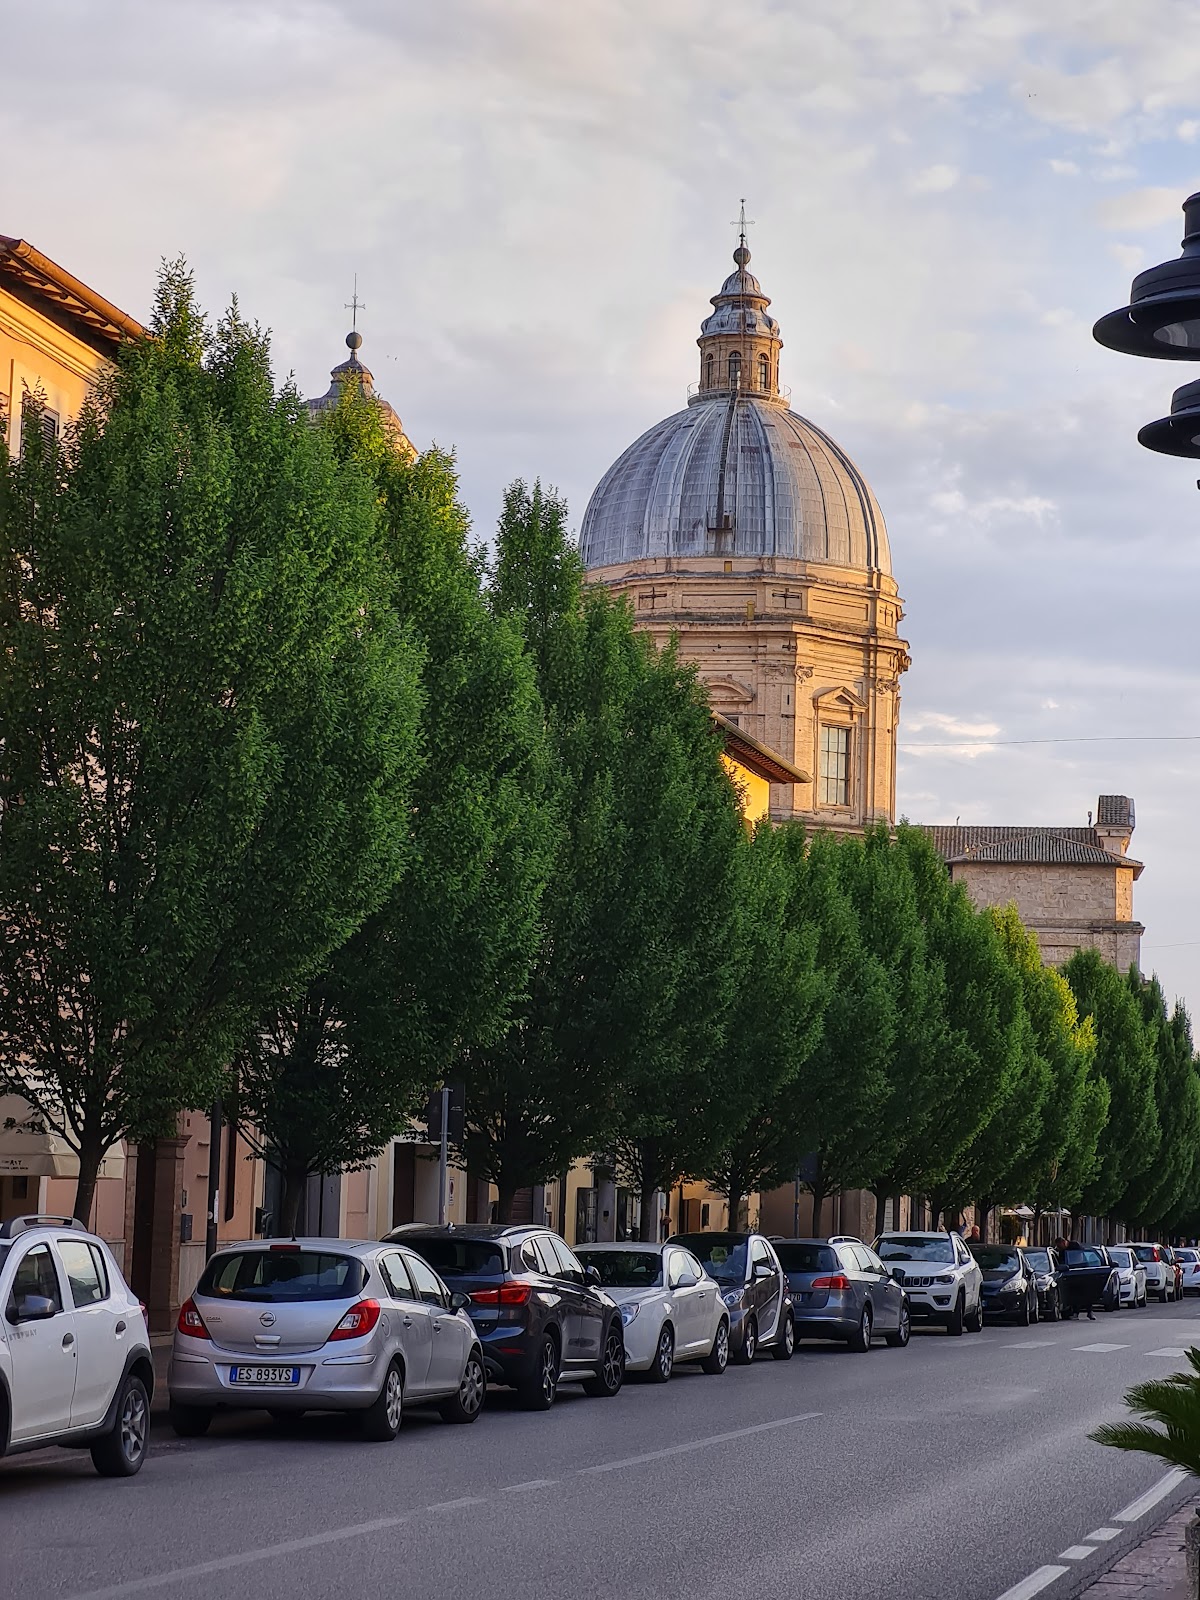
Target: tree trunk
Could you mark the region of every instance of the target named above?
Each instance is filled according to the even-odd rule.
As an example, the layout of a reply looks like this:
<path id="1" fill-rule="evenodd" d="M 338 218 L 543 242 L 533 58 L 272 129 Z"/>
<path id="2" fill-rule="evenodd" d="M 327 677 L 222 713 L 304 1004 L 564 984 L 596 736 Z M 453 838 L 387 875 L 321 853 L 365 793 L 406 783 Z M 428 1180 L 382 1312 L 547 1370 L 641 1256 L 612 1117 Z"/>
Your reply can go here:
<path id="1" fill-rule="evenodd" d="M 640 1196 L 639 1238 L 643 1242 L 657 1243 L 658 1223 L 657 1215 L 652 1215 L 652 1203 L 656 1190 L 652 1182 L 645 1180 L 639 1190 Z"/>
<path id="2" fill-rule="evenodd" d="M 497 1221 L 502 1224 L 508 1224 L 512 1222 L 516 1196 L 519 1186 L 514 1181 L 503 1177 L 497 1184 L 498 1195 L 497 1204 Z"/>
<path id="3" fill-rule="evenodd" d="M 289 1165 L 283 1168 L 283 1183 L 280 1210 L 280 1218 L 279 1235 L 295 1237 L 300 1207 L 303 1199 L 308 1175 L 306 1168 Z"/>
<path id="4" fill-rule="evenodd" d="M 86 1133 L 81 1141 L 79 1159 L 79 1173 L 73 1211 L 73 1216 L 89 1228 L 99 1168 L 104 1152 L 101 1139 Z"/>
<path id="5" fill-rule="evenodd" d="M 812 1202 L 812 1221 L 811 1232 L 813 1237 L 821 1238 L 821 1222 L 824 1200 L 826 1196 L 823 1188 L 813 1186 L 811 1190 Z"/>
<path id="6" fill-rule="evenodd" d="M 875 1202 L 875 1212 L 873 1236 L 877 1237 L 883 1230 L 886 1200 L 888 1195 L 887 1184 L 883 1184 L 872 1191 Z"/>
<path id="7" fill-rule="evenodd" d="M 980 1233 L 980 1242 L 985 1243 L 989 1242 L 988 1237 L 988 1223 L 991 1207 L 990 1197 L 984 1196 L 976 1200 L 977 1217 Z"/>
<path id="8" fill-rule="evenodd" d="M 737 1168 L 731 1167 L 729 1176 L 728 1189 L 729 1224 L 731 1230 L 736 1229 L 738 1225 L 737 1219 L 744 1196 L 743 1178 Z"/>

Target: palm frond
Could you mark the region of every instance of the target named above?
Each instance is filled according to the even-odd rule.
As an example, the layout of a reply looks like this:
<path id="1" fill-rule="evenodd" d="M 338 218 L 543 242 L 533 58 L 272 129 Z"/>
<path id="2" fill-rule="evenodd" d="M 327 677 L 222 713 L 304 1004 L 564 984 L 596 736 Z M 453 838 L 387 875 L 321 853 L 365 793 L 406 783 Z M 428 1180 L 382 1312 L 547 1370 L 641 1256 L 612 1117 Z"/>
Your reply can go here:
<path id="1" fill-rule="evenodd" d="M 1111 1447 L 1149 1454 L 1200 1477 L 1200 1348 L 1192 1347 L 1185 1352 L 1191 1372 L 1182 1372 L 1133 1386 L 1126 1394 L 1125 1403 L 1136 1416 L 1146 1420 L 1104 1424 L 1089 1435 L 1094 1441 Z"/>

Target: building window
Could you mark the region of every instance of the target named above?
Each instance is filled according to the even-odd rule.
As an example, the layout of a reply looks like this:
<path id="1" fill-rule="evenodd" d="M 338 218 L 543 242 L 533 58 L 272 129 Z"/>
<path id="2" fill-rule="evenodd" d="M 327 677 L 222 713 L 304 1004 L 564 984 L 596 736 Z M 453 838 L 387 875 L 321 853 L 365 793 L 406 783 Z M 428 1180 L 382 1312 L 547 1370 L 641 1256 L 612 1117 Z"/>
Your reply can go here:
<path id="1" fill-rule="evenodd" d="M 765 391 L 770 389 L 770 367 L 769 358 L 764 354 L 759 356 L 759 388 Z"/>
<path id="2" fill-rule="evenodd" d="M 823 725 L 820 730 L 819 771 L 819 798 L 822 805 L 848 806 L 850 802 L 850 728 Z"/>
<path id="3" fill-rule="evenodd" d="M 741 380 L 741 354 L 733 351 L 728 358 L 728 381 L 731 388 L 737 387 Z"/>
<path id="4" fill-rule="evenodd" d="M 714 356 L 710 354 L 706 357 L 705 366 L 705 379 L 706 387 L 712 387 L 714 382 Z"/>
<path id="5" fill-rule="evenodd" d="M 60 431 L 60 417 L 57 412 L 44 408 L 39 412 L 23 406 L 21 415 L 22 423 L 22 449 L 26 448 L 27 442 L 35 429 L 40 433 L 44 446 L 49 449 L 58 442 Z"/>

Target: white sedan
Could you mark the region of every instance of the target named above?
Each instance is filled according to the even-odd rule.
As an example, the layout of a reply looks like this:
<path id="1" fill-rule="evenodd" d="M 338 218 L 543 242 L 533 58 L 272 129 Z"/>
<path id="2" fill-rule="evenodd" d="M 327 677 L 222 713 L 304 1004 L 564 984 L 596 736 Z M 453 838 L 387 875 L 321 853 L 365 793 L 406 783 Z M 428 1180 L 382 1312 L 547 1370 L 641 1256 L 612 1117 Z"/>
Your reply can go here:
<path id="1" fill-rule="evenodd" d="M 586 1268 L 595 1268 L 604 1289 L 621 1308 L 627 1372 L 644 1372 L 651 1381 L 666 1382 L 677 1361 L 698 1361 L 706 1373 L 722 1374 L 729 1359 L 729 1319 L 718 1286 L 691 1252 L 675 1244 L 626 1242 L 577 1246 L 576 1253 Z"/>
<path id="2" fill-rule="evenodd" d="M 1144 1307 L 1147 1303 L 1147 1270 L 1130 1246 L 1108 1246 L 1109 1257 L 1117 1268 L 1120 1288 L 1119 1304 L 1123 1306 Z"/>
<path id="3" fill-rule="evenodd" d="M 1200 1251 L 1193 1248 L 1178 1248 L 1173 1251 L 1176 1259 L 1183 1269 L 1182 1291 L 1185 1295 L 1190 1292 L 1200 1293 Z"/>

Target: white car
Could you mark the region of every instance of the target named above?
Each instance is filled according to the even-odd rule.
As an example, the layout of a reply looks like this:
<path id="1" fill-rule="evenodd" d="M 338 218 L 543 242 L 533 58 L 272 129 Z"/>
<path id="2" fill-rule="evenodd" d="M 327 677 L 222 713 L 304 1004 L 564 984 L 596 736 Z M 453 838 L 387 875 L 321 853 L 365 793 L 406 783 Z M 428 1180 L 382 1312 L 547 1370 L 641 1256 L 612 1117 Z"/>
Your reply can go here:
<path id="1" fill-rule="evenodd" d="M 1174 1266 L 1165 1258 L 1161 1246 L 1153 1242 L 1138 1242 L 1131 1246 L 1138 1261 L 1144 1266 L 1147 1294 L 1157 1297 L 1162 1303 L 1176 1299 Z"/>
<path id="2" fill-rule="evenodd" d="M 1182 1292 L 1185 1296 L 1189 1292 L 1200 1293 L 1200 1251 L 1192 1248 L 1178 1248 L 1173 1251 L 1177 1261 L 1183 1269 Z"/>
<path id="3" fill-rule="evenodd" d="M 645 1372 L 651 1381 L 664 1382 L 670 1377 L 675 1363 L 697 1361 L 707 1373 L 723 1373 L 730 1353 L 729 1316 L 718 1286 L 692 1253 L 677 1244 L 629 1243 L 594 1244 L 577 1248 L 576 1253 L 586 1268 L 594 1268 L 606 1293 L 620 1306 L 628 1372 Z"/>
<path id="4" fill-rule="evenodd" d="M 1119 1304 L 1123 1306 L 1144 1307 L 1147 1303 L 1147 1276 L 1145 1267 L 1131 1246 L 1109 1246 L 1108 1255 L 1117 1269 L 1119 1288 Z"/>
<path id="5" fill-rule="evenodd" d="M 0 1455 L 52 1445 L 89 1448 L 95 1468 L 104 1476 L 123 1477 L 138 1473 L 145 1459 L 154 1371 L 144 1310 L 129 1289 L 108 1246 L 73 1218 L 25 1215 L 0 1225 Z"/>
<path id="6" fill-rule="evenodd" d="M 957 1234 L 910 1231 L 882 1233 L 873 1246 L 896 1280 L 902 1284 L 908 1297 L 911 1318 L 942 1323 L 950 1335 L 961 1335 L 965 1329 L 977 1333 L 983 1326 L 983 1273 L 961 1237 Z"/>

